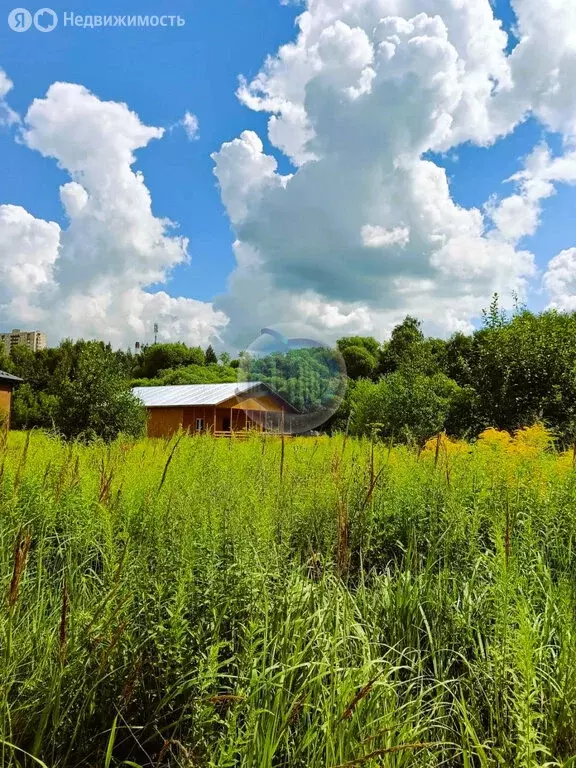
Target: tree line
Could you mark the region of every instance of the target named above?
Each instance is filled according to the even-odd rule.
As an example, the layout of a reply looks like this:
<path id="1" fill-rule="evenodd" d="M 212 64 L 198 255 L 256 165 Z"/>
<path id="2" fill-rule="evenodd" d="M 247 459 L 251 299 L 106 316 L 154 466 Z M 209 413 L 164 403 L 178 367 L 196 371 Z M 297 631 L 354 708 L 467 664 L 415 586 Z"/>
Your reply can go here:
<path id="1" fill-rule="evenodd" d="M 554 431 L 562 444 L 573 444 L 576 439 L 576 313 L 563 313 L 551 310 L 536 314 L 520 306 L 510 315 L 500 311 L 497 296 L 483 315 L 482 326 L 470 334 L 457 333 L 447 340 L 425 336 L 418 318 L 408 317 L 394 329 L 389 340 L 381 342 L 372 337 L 357 336 L 341 338 L 336 344 L 346 366 L 349 382 L 343 402 L 326 427 L 327 431 L 345 430 L 354 435 L 370 435 L 397 442 L 409 442 L 421 446 L 429 437 L 443 431 L 452 436 L 471 439 L 488 426 L 510 431 L 541 421 Z M 143 428 L 145 416 L 131 394 L 131 386 L 235 382 L 246 368 L 249 378 L 265 381 L 300 410 L 322 407 L 337 388 L 338 376 L 333 357 L 324 348 L 295 350 L 248 362 L 245 353 L 234 360 L 226 353 L 217 356 L 211 346 L 206 350 L 181 344 L 154 344 L 136 354 L 111 348 L 103 343 L 65 340 L 59 347 L 34 353 L 24 347 L 16 347 L 8 359 L 0 354 L 0 368 L 25 379 L 14 394 L 13 427 L 54 429 L 68 437 L 90 434 L 110 439 L 120 432 L 134 434 Z"/>

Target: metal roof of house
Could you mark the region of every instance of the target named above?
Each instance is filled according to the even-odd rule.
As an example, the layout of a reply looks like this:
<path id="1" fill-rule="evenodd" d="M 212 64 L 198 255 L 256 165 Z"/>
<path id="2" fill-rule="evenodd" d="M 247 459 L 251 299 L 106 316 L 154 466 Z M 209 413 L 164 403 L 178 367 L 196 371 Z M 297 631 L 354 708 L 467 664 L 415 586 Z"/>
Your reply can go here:
<path id="1" fill-rule="evenodd" d="M 0 380 L 8 381 L 11 382 L 15 383 L 20 382 L 23 380 L 22 379 L 13 375 L 7 373 L 1 370 L 0 371 Z"/>
<path id="2" fill-rule="evenodd" d="M 216 406 L 237 396 L 245 395 L 254 390 L 260 392 L 264 390 L 284 402 L 284 400 L 265 384 L 260 382 L 238 382 L 234 383 L 190 385 L 178 385 L 143 387 L 135 387 L 132 392 L 143 402 L 146 407 L 167 407 L 172 406 L 176 407 L 195 406 Z M 291 408 L 293 407 L 286 403 Z"/>

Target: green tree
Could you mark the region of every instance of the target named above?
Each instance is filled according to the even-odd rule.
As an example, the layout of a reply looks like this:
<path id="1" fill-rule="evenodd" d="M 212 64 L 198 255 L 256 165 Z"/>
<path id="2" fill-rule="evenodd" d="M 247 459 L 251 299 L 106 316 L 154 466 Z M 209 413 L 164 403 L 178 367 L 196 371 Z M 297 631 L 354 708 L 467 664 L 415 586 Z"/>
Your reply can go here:
<path id="1" fill-rule="evenodd" d="M 230 364 L 232 360 L 230 353 L 224 352 L 220 354 L 219 359 L 220 364 L 225 367 L 230 367 Z"/>
<path id="2" fill-rule="evenodd" d="M 377 359 L 365 346 L 354 346 L 345 346 L 342 350 L 342 356 L 344 360 L 349 378 L 355 380 L 361 378 L 367 378 L 372 376 L 377 364 Z"/>
<path id="3" fill-rule="evenodd" d="M 137 365 L 133 372 L 134 378 L 155 378 L 162 371 L 190 365 L 205 365 L 205 355 L 200 347 L 189 347 L 182 343 L 168 343 L 166 344 L 155 344 L 145 348 L 137 360 Z"/>
<path id="4" fill-rule="evenodd" d="M 341 352 L 350 347 L 360 347 L 366 349 L 373 357 L 377 357 L 380 350 L 380 344 L 374 337 L 352 336 L 349 337 L 344 337 L 338 340 L 337 345 Z"/>
<path id="5" fill-rule="evenodd" d="M 358 381 L 352 397 L 352 421 L 353 431 L 357 434 L 369 434 L 374 431 L 382 437 L 405 442 L 412 442 L 422 447 L 426 440 L 446 428 L 453 408 L 461 396 L 461 388 L 453 381 L 441 373 L 430 376 L 419 374 L 408 376 L 401 372 L 397 371 L 375 383 L 366 380 Z"/>
<path id="6" fill-rule="evenodd" d="M 231 383 L 236 382 L 238 378 L 237 371 L 231 368 L 216 364 L 206 366 L 189 366 L 166 371 L 163 371 L 160 377 L 153 379 L 136 379 L 132 382 L 133 386 L 158 386 L 181 385 L 222 383 Z"/>
<path id="7" fill-rule="evenodd" d="M 87 439 L 100 438 L 106 441 L 112 441 L 121 433 L 136 436 L 143 432 L 146 421 L 146 412 L 144 407 L 132 394 L 129 383 L 116 356 L 101 344 L 96 342 L 88 342 L 80 354 L 77 361 L 74 378 L 67 381 L 60 395 L 55 415 L 55 423 L 57 428 L 64 437 L 71 439 Z"/>
<path id="8" fill-rule="evenodd" d="M 212 346 L 211 345 L 206 349 L 204 361 L 206 365 L 218 364 L 218 358 Z"/>
<path id="9" fill-rule="evenodd" d="M 390 341 L 384 345 L 380 353 L 378 373 L 385 375 L 395 372 L 407 364 L 411 364 L 416 359 L 418 351 L 424 341 L 424 336 L 421 329 L 421 322 L 416 318 L 408 315 L 404 321 L 393 329 Z"/>
<path id="10" fill-rule="evenodd" d="M 5 352 L 3 347 L 0 347 L 0 370 L 8 373 L 12 373 L 14 369 L 13 363 L 11 359 Z"/>
<path id="11" fill-rule="evenodd" d="M 55 417 L 59 402 L 58 397 L 43 390 L 37 391 L 29 382 L 24 382 L 15 389 L 12 398 L 12 407 L 13 413 L 12 426 L 17 429 L 44 428 L 49 429 L 54 427 Z"/>
<path id="12" fill-rule="evenodd" d="M 505 322 L 490 323 L 474 335 L 473 353 L 469 363 L 469 377 L 480 398 L 480 411 L 485 424 L 511 430 L 541 421 L 554 428 L 565 441 L 573 441 L 576 418 L 576 313 L 568 314 L 550 311 L 537 315 L 525 310 Z"/>

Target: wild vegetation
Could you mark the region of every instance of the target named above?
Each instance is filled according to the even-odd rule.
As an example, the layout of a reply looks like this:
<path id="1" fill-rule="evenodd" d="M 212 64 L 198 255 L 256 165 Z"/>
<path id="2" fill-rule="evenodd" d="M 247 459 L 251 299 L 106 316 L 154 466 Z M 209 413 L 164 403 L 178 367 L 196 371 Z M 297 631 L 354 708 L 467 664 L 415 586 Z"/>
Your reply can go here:
<path id="1" fill-rule="evenodd" d="M 154 766 L 282 768 L 377 767 L 527 768 L 576 765 L 576 568 L 575 454 L 556 451 L 549 432 L 539 425 L 512 435 L 490 428 L 474 443 L 453 441 L 440 434 L 420 449 L 361 438 L 215 440 L 207 436 L 105 443 L 64 443 L 41 433 L 12 433 L 0 446 L 0 573 L 3 605 L 0 614 L 0 764 L 4 766 Z"/>
<path id="2" fill-rule="evenodd" d="M 338 348 L 347 368 L 349 388 L 338 411 L 325 427 L 328 432 L 345 431 L 358 436 L 375 435 L 389 442 L 415 444 L 421 448 L 429 437 L 443 430 L 452 437 L 472 439 L 489 427 L 512 430 L 542 422 L 552 429 L 565 446 L 573 445 L 576 438 L 576 314 L 549 311 L 536 315 L 520 307 L 510 316 L 501 313 L 496 296 L 479 329 L 470 335 L 458 333 L 447 340 L 425 337 L 416 318 L 407 317 L 384 343 L 370 337 L 348 337 L 338 340 Z M 323 348 L 290 349 L 250 361 L 244 352 L 235 361 L 225 352 L 218 358 L 211 347 L 205 350 L 183 344 L 154 344 L 135 354 L 121 350 L 115 351 L 99 342 L 65 341 L 60 347 L 35 353 L 18 346 L 9 359 L 0 359 L 0 369 L 20 375 L 26 382 L 15 391 L 13 421 L 15 428 L 43 427 L 71 437 L 78 433 L 63 417 L 69 410 L 69 392 L 76 392 L 78 401 L 89 401 L 95 383 L 84 375 L 88 362 L 96 360 L 102 378 L 109 374 L 106 397 L 100 399 L 116 416 L 104 431 L 98 415 L 83 411 L 81 432 L 111 439 L 123 431 L 134 434 L 143 421 L 136 416 L 133 402 L 125 417 L 119 403 L 131 404 L 125 394 L 131 385 L 165 385 L 233 382 L 239 380 L 263 380 L 304 413 L 323 408 L 342 387 L 334 354 Z"/>

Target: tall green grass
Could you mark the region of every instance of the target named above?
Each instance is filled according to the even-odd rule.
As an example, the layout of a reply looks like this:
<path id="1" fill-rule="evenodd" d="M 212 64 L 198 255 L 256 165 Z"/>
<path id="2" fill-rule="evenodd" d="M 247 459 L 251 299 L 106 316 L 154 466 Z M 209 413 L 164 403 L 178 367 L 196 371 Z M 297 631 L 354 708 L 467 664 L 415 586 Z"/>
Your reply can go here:
<path id="1" fill-rule="evenodd" d="M 265 768 L 400 767 L 576 766 L 576 476 L 572 456 L 559 456 L 542 441 L 493 435 L 470 447 L 439 440 L 422 452 L 342 438 L 228 441 L 199 437 L 98 446 L 64 445 L 44 435 L 14 433 L 0 449 L 0 576 L 3 590 L 0 628 L 0 766 L 176 766 Z"/>

